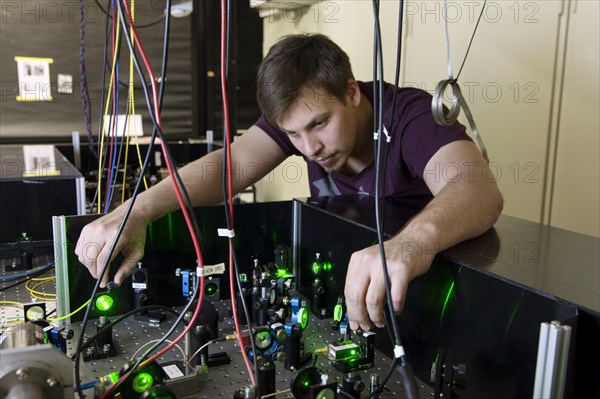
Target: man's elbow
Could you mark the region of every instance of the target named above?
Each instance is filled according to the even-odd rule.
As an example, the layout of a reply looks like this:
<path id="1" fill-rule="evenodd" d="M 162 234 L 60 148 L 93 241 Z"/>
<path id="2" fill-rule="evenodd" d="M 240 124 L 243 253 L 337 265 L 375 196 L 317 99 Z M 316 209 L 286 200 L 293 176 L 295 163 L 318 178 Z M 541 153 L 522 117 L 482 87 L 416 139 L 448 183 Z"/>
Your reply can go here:
<path id="1" fill-rule="evenodd" d="M 489 227 L 494 225 L 498 219 L 503 209 L 504 204 L 504 200 L 502 195 L 497 186 L 495 186 L 493 190 L 492 189 L 488 199 L 489 203 L 488 212 Z"/>

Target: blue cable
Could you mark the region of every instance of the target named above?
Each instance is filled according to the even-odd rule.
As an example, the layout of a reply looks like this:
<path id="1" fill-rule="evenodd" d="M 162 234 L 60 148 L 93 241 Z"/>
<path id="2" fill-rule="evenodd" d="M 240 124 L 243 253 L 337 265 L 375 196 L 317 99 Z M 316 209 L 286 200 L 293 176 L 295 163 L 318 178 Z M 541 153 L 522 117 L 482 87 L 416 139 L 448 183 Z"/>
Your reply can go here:
<path id="1" fill-rule="evenodd" d="M 115 175 L 117 174 L 118 170 L 118 166 L 116 162 L 117 156 L 118 147 L 117 134 L 119 126 L 118 124 L 119 108 L 119 57 L 117 56 L 115 61 L 115 82 L 116 82 L 114 90 L 115 92 L 115 115 L 113 115 L 114 135 L 114 149 L 110 168 L 111 172 L 110 174 L 111 178 L 108 184 L 107 191 L 108 189 L 107 201 L 105 201 L 105 208 L 104 212 L 108 213 L 111 200 L 113 196 L 114 190 Z M 118 53 L 118 48 L 119 44 L 117 42 L 115 51 Z"/>
<path id="2" fill-rule="evenodd" d="M 99 383 L 99 380 L 94 380 L 92 381 L 91 381 L 81 385 L 81 391 L 93 388 Z M 77 392 L 77 387 L 74 386 L 73 388 L 73 392 Z"/>
<path id="3" fill-rule="evenodd" d="M 35 269 L 34 269 L 21 273 L 5 276 L 0 277 L 0 283 L 20 278 L 27 277 L 32 274 L 34 274 L 41 271 L 45 269 L 49 269 L 54 265 L 54 261 L 53 261 L 48 264 Z"/>

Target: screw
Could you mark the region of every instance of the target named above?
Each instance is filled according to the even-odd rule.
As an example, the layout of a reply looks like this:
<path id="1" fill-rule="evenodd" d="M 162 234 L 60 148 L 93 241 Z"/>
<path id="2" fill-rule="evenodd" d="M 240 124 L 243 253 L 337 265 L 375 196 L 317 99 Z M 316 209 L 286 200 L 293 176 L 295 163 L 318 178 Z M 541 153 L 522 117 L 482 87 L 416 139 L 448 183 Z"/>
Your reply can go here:
<path id="1" fill-rule="evenodd" d="M 285 330 L 283 329 L 279 329 L 276 334 L 277 340 L 279 341 L 283 341 L 287 338 L 287 334 Z"/>
<path id="2" fill-rule="evenodd" d="M 19 380 L 24 380 L 28 378 L 29 374 L 29 369 L 27 368 L 21 368 L 16 371 L 16 374 Z"/>
<path id="3" fill-rule="evenodd" d="M 278 352 L 277 355 L 277 361 L 282 363 L 286 361 L 287 357 L 286 353 L 284 352 Z"/>
<path id="4" fill-rule="evenodd" d="M 109 353 L 111 349 L 111 345 L 109 344 L 104 344 L 103 347 L 103 352 L 105 353 Z"/>
<path id="5" fill-rule="evenodd" d="M 56 387 L 58 385 L 58 381 L 53 377 L 51 377 L 46 380 L 47 385 L 52 388 Z"/>

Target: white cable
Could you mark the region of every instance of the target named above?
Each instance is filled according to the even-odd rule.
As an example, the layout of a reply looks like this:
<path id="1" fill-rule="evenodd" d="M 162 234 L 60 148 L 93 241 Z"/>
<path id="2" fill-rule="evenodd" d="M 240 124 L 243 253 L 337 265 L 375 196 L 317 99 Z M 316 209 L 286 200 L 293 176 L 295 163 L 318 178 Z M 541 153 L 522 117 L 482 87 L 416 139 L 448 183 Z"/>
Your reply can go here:
<path id="1" fill-rule="evenodd" d="M 190 357 L 184 364 L 184 367 L 187 367 L 192 361 L 195 356 L 196 356 L 204 349 L 209 345 L 213 343 L 213 341 L 208 341 L 203 345 L 193 354 Z"/>
<path id="2" fill-rule="evenodd" d="M 445 126 L 449 126 L 456 122 L 462 107 L 464 111 L 469 125 L 485 160 L 489 165 L 489 159 L 487 154 L 487 150 L 468 105 L 461 92 L 460 87 L 457 81 L 453 76 L 448 25 L 447 4 L 447 0 L 444 0 L 445 23 L 445 27 L 447 50 L 447 57 L 448 79 L 440 81 L 436 87 L 432 100 L 432 112 L 434 120 L 440 125 Z M 443 96 L 448 86 L 452 88 L 452 104 L 446 116 L 444 111 Z M 484 1 L 482 12 L 485 9 L 486 1 Z M 477 24 L 472 35 L 474 36 L 477 26 Z M 465 61 L 468 54 L 468 49 L 465 57 Z M 459 71 L 459 76 L 462 69 L 462 65 Z"/>
<path id="3" fill-rule="evenodd" d="M 445 27 L 447 54 L 447 67 L 449 79 L 452 80 L 454 79 L 451 58 L 451 51 L 449 35 L 448 21 L 447 0 L 444 0 L 444 13 L 443 17 L 445 21 Z"/>
<path id="4" fill-rule="evenodd" d="M 152 340 L 142 345 L 131 357 L 132 360 L 136 358 L 137 354 L 143 349 L 148 346 L 156 342 L 160 341 L 160 339 L 155 339 L 157 340 Z M 180 351 L 183 357 L 184 365 L 187 360 L 184 352 L 182 348 L 177 344 L 174 345 L 180 350 Z M 173 342 L 169 340 L 165 340 L 164 342 L 166 342 L 170 344 Z"/>

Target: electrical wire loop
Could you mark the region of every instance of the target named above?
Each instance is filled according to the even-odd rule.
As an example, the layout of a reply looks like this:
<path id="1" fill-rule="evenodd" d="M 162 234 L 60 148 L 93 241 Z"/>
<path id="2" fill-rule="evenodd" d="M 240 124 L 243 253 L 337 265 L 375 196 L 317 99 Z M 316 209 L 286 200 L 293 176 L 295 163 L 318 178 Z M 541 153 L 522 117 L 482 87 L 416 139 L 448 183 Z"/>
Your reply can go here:
<path id="1" fill-rule="evenodd" d="M 448 79 L 440 81 L 437 85 L 432 100 L 432 111 L 434 119 L 439 125 L 445 126 L 449 126 L 455 123 L 462 107 L 474 137 L 487 164 L 489 164 L 489 159 L 487 154 L 487 150 L 467 103 L 463 96 L 457 81 L 461 73 L 466 61 L 484 10 L 486 6 L 487 0 L 484 0 L 483 6 L 473 32 L 459 71 L 454 79 L 451 58 L 451 50 L 448 25 L 448 18 L 445 18 L 445 34 L 446 38 Z M 443 97 L 449 85 L 452 90 L 452 105 L 446 115 L 443 101 Z M 444 11 L 447 16 L 447 1 L 444 1 Z"/>
<path id="2" fill-rule="evenodd" d="M 463 109 L 472 133 L 475 138 L 485 160 L 488 165 L 489 161 L 486 147 L 480 134 L 472 113 L 467 102 L 462 94 L 459 84 L 454 78 L 440 81 L 436 87 L 432 102 L 432 111 L 434 119 L 439 125 L 448 126 L 456 122 L 461 108 Z M 451 108 L 446 115 L 444 111 L 443 96 L 448 86 L 451 87 L 453 96 Z"/>
<path id="3" fill-rule="evenodd" d="M 455 123 L 460 113 L 461 105 L 459 99 L 461 95 L 460 87 L 454 78 L 440 81 L 437 85 L 433 96 L 432 105 L 432 111 L 434 119 L 438 125 L 449 126 Z M 450 86 L 452 90 L 452 104 L 448 113 L 446 115 L 443 100 L 444 94 L 448 86 Z"/>

